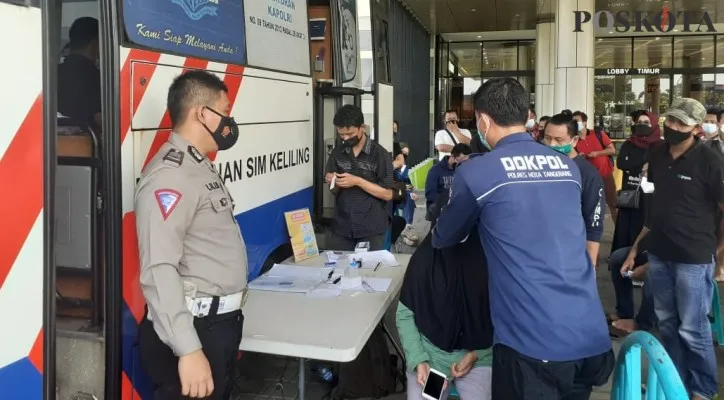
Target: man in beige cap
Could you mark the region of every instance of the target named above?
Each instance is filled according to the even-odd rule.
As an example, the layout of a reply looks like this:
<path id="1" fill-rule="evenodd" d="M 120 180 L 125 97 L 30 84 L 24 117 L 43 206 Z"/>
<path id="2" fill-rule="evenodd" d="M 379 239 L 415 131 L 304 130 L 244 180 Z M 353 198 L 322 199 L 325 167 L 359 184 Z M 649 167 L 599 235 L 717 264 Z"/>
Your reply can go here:
<path id="1" fill-rule="evenodd" d="M 651 150 L 647 178 L 654 186 L 653 200 L 647 225 L 636 240 L 621 271 L 622 275 L 633 268 L 639 242 L 648 235 L 648 258 L 649 268 L 646 284 L 653 296 L 656 315 L 659 321 L 659 328 L 664 346 L 671 357 L 692 399 L 712 399 L 718 392 L 716 360 L 712 342 L 712 332 L 707 315 L 712 303 L 714 266 L 721 265 L 724 243 L 723 229 L 721 225 L 720 210 L 724 210 L 724 159 L 721 154 L 704 145 L 697 136 L 701 132 L 706 113 L 704 106 L 693 98 L 676 99 L 666 114 L 664 133 L 665 143 Z"/>

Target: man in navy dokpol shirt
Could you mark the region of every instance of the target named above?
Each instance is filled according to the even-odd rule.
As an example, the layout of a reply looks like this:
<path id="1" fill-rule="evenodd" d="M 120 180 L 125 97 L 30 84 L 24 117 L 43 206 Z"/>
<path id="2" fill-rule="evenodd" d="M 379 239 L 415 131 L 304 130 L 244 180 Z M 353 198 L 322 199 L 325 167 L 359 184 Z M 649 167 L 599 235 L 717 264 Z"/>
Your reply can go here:
<path id="1" fill-rule="evenodd" d="M 473 226 L 477 225 L 489 266 L 489 284 L 491 312 L 495 333 L 493 357 L 492 398 L 509 400 L 524 399 L 588 399 L 593 386 L 606 384 L 615 362 L 606 321 L 597 291 L 594 268 L 586 250 L 586 231 L 581 209 L 581 176 L 578 168 L 571 158 L 537 142 L 525 131 L 529 95 L 517 80 L 510 78 L 495 78 L 484 83 L 474 96 L 477 127 L 482 136 L 482 143 L 493 150 L 485 156 L 472 158 L 457 168 L 447 212 L 442 213 L 433 232 L 433 245 L 438 248 L 449 247 L 466 239 Z"/>

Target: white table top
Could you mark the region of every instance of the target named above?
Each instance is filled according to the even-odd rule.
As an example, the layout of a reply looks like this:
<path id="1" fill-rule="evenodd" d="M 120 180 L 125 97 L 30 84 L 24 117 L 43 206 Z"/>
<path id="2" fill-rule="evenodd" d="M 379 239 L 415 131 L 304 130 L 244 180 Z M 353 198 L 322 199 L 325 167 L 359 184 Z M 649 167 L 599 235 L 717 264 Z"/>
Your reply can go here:
<path id="1" fill-rule="evenodd" d="M 371 270 L 360 270 L 360 276 L 370 276 L 393 279 L 387 292 L 343 291 L 341 296 L 332 298 L 311 298 L 301 293 L 294 293 L 250 290 L 247 302 L 243 308 L 244 318 L 243 336 L 240 346 L 240 350 L 263 353 L 338 362 L 349 362 L 356 358 L 401 288 L 403 277 L 410 258 L 410 254 L 394 254 L 400 266 L 396 267 L 380 267 L 376 273 Z M 322 267 L 327 260 L 326 256 L 322 255 L 315 258 L 303 261 L 295 265 Z"/>

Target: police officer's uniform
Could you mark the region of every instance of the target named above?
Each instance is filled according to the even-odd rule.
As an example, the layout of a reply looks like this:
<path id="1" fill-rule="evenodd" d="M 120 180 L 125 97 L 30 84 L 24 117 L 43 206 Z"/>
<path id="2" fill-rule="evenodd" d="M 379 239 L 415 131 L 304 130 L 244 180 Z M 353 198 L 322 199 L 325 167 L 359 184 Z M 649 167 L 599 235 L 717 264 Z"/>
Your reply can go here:
<path id="1" fill-rule="evenodd" d="M 215 388 L 212 399 L 228 399 L 230 391 L 230 378 L 241 338 L 243 318 L 241 308 L 246 297 L 247 275 L 248 266 L 245 245 L 233 213 L 233 202 L 228 190 L 214 169 L 210 161 L 180 135 L 173 133 L 144 171 L 136 189 L 135 208 L 141 266 L 140 281 L 143 293 L 148 305 L 148 311 L 140 329 L 141 361 L 156 387 L 156 399 L 174 399 L 182 397 L 177 365 L 178 357 L 202 348 L 211 366 Z"/>

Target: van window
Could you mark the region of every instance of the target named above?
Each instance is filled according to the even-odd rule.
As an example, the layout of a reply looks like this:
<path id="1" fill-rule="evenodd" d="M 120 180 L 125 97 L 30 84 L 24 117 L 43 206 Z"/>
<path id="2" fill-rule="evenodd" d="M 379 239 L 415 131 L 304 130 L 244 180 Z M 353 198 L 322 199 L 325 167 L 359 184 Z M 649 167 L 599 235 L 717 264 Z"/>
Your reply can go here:
<path id="1" fill-rule="evenodd" d="M 136 44 L 160 51 L 188 56 L 237 64 L 246 64 L 244 14 L 242 0 L 188 0 L 150 1 L 123 0 L 123 16 L 126 33 L 130 41 Z"/>

